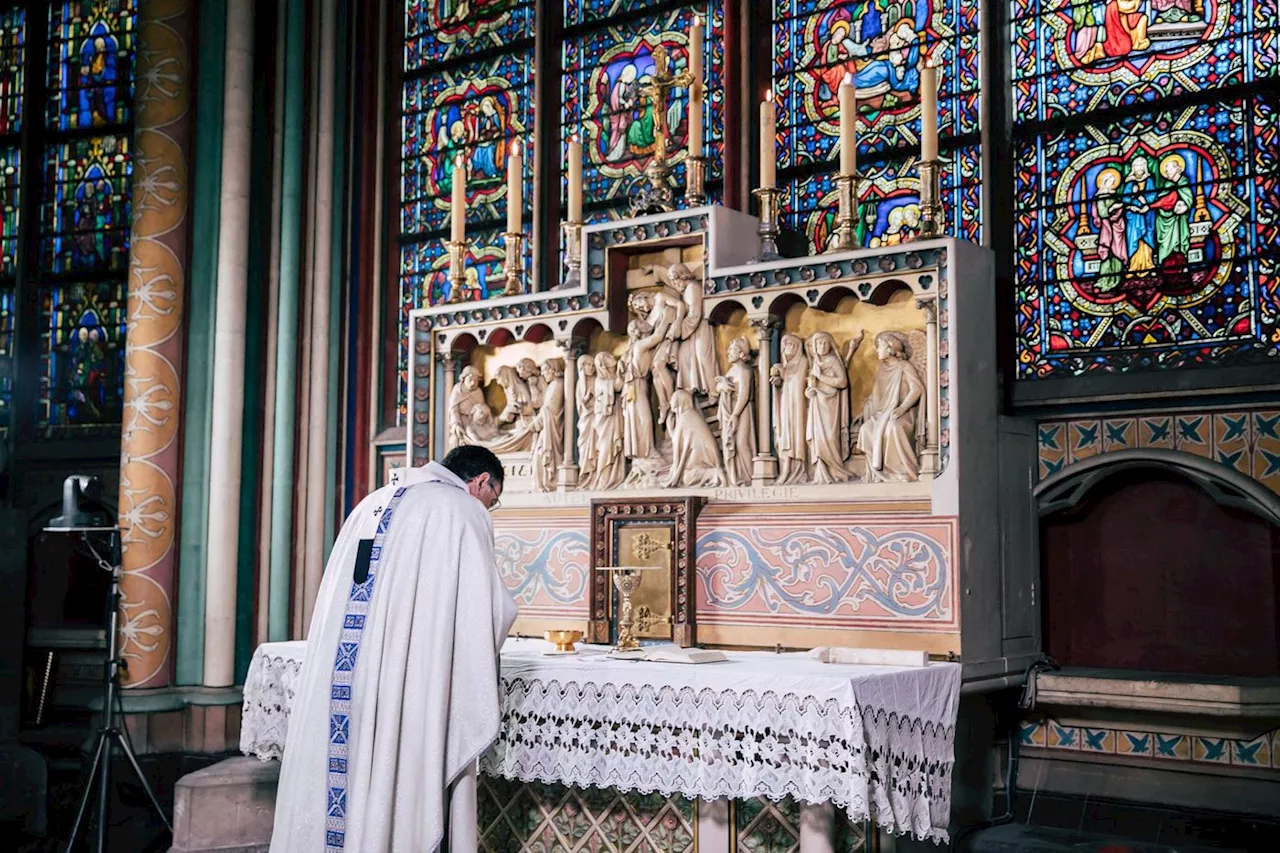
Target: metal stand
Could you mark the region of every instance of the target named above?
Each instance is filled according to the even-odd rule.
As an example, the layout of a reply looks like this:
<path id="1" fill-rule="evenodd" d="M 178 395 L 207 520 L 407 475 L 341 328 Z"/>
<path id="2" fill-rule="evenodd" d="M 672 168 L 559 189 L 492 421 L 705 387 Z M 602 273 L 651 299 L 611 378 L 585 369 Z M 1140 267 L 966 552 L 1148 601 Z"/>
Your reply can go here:
<path id="1" fill-rule="evenodd" d="M 460 303 L 464 301 L 465 277 L 465 259 L 467 243 L 463 241 L 446 241 L 445 245 L 450 259 L 449 270 L 450 292 L 446 302 L 450 304 Z"/>
<path id="2" fill-rule="evenodd" d="M 580 221 L 567 221 L 562 223 L 565 243 L 565 261 L 566 273 L 561 287 L 567 289 L 581 286 L 582 249 L 581 245 L 582 233 L 584 223 Z"/>
<path id="3" fill-rule="evenodd" d="M 708 158 L 704 156 L 688 156 L 686 160 L 686 180 L 685 203 L 690 208 L 703 206 L 706 202 L 706 194 L 705 187 L 708 164 Z"/>
<path id="4" fill-rule="evenodd" d="M 944 212 L 940 197 L 940 177 L 941 161 L 937 159 L 919 161 L 920 189 L 921 223 L 919 235 L 923 239 L 943 236 L 944 226 Z"/>
<path id="5" fill-rule="evenodd" d="M 759 203 L 759 223 L 757 232 L 760 242 L 760 249 L 758 255 L 751 259 L 748 263 L 757 263 L 780 260 L 782 256 L 778 253 L 777 238 L 780 232 L 778 218 L 778 204 L 781 191 L 773 187 L 759 188 L 752 191 Z"/>
<path id="6" fill-rule="evenodd" d="M 505 283 L 503 294 L 507 296 L 519 295 L 524 293 L 523 281 L 524 277 L 524 245 L 525 235 L 521 232 L 508 232 L 503 234 L 506 254 L 504 263 Z"/>
<path id="7" fill-rule="evenodd" d="M 858 174 L 840 174 L 836 179 L 838 190 L 838 211 L 836 232 L 831 247 L 832 251 L 845 251 L 860 248 L 855 237 L 854 222 L 858 199 L 857 191 L 859 178 Z"/>
<path id="8" fill-rule="evenodd" d="M 98 783 L 97 824 L 97 852 L 102 853 L 106 850 L 107 813 L 110 793 L 112 746 L 117 745 L 127 758 L 150 802 L 172 836 L 172 826 L 147 780 L 132 749 L 127 730 L 117 723 L 115 714 L 118 697 L 120 669 L 125 665 L 117 651 L 118 613 L 121 596 L 120 532 L 118 528 L 105 528 L 80 531 L 82 538 L 100 567 L 111 575 L 107 640 L 108 652 L 104 675 L 102 721 L 94 748 L 92 765 L 86 781 L 65 853 L 73 853 L 94 788 L 95 777 Z M 105 532 L 110 534 L 111 560 L 107 560 L 95 549 L 90 538 L 90 532 Z"/>

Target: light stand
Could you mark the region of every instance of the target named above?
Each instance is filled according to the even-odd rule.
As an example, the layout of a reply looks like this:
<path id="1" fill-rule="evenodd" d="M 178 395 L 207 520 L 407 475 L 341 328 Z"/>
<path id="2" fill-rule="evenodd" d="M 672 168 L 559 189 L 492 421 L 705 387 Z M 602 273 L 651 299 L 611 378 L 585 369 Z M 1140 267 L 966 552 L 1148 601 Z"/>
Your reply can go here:
<path id="1" fill-rule="evenodd" d="M 78 534 L 101 569 L 111 575 L 107 640 L 107 657 L 104 671 L 102 721 L 94 748 L 91 768 L 87 776 L 66 850 L 71 853 L 77 841 L 94 787 L 95 777 L 98 783 L 97 824 L 97 852 L 106 851 L 107 814 L 111 784 L 112 745 L 118 745 L 133 769 L 152 806 L 172 836 L 172 826 L 136 759 L 127 731 L 116 719 L 120 671 L 125 665 L 117 650 L 118 616 L 121 597 L 121 532 L 118 526 L 109 526 L 103 514 L 87 512 L 80 505 L 87 492 L 94 498 L 101 489 L 101 481 L 96 478 L 72 476 L 64 482 L 63 515 L 51 520 L 45 532 Z M 107 554 L 100 553 L 92 538 L 95 534 L 104 534 L 107 540 Z"/>

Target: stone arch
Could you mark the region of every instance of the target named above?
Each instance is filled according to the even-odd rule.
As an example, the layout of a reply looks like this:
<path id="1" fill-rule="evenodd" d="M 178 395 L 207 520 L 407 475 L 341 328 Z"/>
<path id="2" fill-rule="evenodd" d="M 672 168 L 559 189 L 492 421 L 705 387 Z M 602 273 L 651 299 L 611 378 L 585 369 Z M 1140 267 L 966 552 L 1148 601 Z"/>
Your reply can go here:
<path id="1" fill-rule="evenodd" d="M 1180 475 L 1196 484 L 1220 504 L 1249 512 L 1280 528 L 1280 497 L 1257 481 L 1231 468 L 1209 459 L 1178 451 L 1152 448 L 1148 449 L 1128 449 L 1104 453 L 1069 465 L 1039 482 L 1033 491 L 1037 514 L 1042 517 L 1076 506 L 1104 481 L 1119 473 L 1144 469 Z"/>

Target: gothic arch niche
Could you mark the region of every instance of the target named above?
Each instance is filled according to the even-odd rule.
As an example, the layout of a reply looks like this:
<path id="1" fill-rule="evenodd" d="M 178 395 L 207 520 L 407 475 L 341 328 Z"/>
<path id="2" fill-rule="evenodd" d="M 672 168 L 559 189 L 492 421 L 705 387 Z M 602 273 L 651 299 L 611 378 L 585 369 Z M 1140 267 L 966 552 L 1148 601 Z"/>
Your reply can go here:
<path id="1" fill-rule="evenodd" d="M 1280 499 L 1257 482 L 1213 461 L 1167 450 L 1125 450 L 1082 461 L 1044 480 L 1034 491 L 1040 517 L 1040 547 L 1045 651 L 1065 666 L 1245 677 L 1280 676 Z"/>

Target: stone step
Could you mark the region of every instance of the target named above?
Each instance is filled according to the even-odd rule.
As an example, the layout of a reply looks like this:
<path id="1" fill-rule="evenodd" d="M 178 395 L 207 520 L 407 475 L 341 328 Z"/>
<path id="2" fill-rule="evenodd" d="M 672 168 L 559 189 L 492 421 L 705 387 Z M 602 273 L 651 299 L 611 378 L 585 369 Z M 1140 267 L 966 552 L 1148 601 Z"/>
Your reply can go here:
<path id="1" fill-rule="evenodd" d="M 185 776 L 176 784 L 174 810 L 174 843 L 169 853 L 268 853 L 273 829 L 275 803 L 280 767 L 279 761 L 263 761 L 253 757 L 234 757 Z"/>

